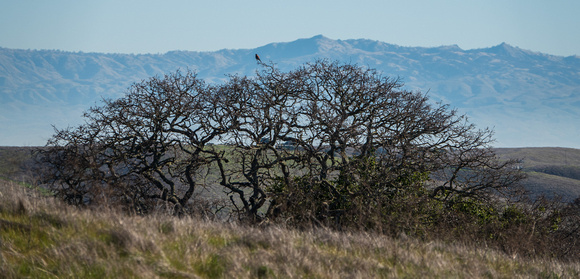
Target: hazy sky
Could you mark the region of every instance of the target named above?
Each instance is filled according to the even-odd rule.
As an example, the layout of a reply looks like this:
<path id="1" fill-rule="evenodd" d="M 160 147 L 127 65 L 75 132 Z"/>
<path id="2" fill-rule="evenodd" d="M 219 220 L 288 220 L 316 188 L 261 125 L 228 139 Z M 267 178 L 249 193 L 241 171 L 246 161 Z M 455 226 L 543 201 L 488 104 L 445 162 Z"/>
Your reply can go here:
<path id="1" fill-rule="evenodd" d="M 465 49 L 490 47 L 504 42 L 525 49 L 563 56 L 580 55 L 580 0 L 433 0 L 367 1 L 267 0 L 245 1 L 223 0 L 202 1 L 172 0 L 153 1 L 143 0 L 106 0 L 90 1 L 68 0 L 0 0 L 0 47 L 30 49 L 58 49 L 70 51 L 132 53 L 162 53 L 172 50 L 210 51 L 222 49 L 252 48 L 273 42 L 285 42 L 321 34 L 332 39 L 354 39 L 365 38 L 405 46 L 435 46 L 456 44 Z"/>

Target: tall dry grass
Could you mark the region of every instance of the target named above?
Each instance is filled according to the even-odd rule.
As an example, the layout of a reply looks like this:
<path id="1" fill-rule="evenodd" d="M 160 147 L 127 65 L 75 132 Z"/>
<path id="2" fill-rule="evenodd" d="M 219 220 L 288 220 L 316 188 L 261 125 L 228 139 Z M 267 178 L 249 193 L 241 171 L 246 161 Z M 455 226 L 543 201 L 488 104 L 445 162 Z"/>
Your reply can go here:
<path id="1" fill-rule="evenodd" d="M 402 278 L 580 278 L 580 262 L 563 263 L 552 259 L 523 259 L 483 247 L 470 246 L 459 243 L 423 242 L 404 236 L 393 238 L 373 234 L 324 230 L 299 231 L 276 226 L 262 228 L 250 227 L 229 223 L 219 223 L 191 218 L 176 218 L 163 214 L 142 217 L 122 215 L 111 210 L 78 210 L 11 182 L 0 181 L 0 275 L 6 278 Z"/>

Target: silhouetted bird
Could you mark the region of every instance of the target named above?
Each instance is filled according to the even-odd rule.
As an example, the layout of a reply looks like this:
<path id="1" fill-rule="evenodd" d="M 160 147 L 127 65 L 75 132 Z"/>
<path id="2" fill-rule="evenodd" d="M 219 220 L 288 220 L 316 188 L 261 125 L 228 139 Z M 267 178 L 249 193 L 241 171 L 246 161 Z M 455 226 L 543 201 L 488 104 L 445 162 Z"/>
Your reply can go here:
<path id="1" fill-rule="evenodd" d="M 258 62 L 262 62 L 258 54 L 255 54 L 255 58 Z"/>

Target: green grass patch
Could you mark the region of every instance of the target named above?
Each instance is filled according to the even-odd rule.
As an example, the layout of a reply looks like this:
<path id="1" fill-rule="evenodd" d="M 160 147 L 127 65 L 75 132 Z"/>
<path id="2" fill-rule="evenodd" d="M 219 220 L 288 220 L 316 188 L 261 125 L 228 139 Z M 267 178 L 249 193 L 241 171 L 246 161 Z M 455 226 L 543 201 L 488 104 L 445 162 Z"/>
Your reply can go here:
<path id="1" fill-rule="evenodd" d="M 195 271 L 201 276 L 205 278 L 222 278 L 227 266 L 227 262 L 224 257 L 216 254 L 211 254 L 204 259 L 204 260 L 197 263 L 194 266 Z"/>

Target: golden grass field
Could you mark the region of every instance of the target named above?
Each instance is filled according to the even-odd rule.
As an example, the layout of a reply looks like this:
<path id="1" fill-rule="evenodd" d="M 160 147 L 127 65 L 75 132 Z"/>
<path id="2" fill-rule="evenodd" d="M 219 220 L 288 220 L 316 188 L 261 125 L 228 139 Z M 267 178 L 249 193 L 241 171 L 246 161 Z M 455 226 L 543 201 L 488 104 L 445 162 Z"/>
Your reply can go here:
<path id="1" fill-rule="evenodd" d="M 339 232 L 321 229 L 302 231 L 273 226 L 260 228 L 188 218 L 176 218 L 161 213 L 145 217 L 129 216 L 106 210 L 96 211 L 76 209 L 65 205 L 36 191 L 8 181 L 0 180 L 0 277 L 5 278 L 580 278 L 580 262 L 560 262 L 556 260 L 522 258 L 516 255 L 508 255 L 488 248 L 471 246 L 460 243 L 424 242 L 404 236 L 394 238 L 358 232 Z"/>

